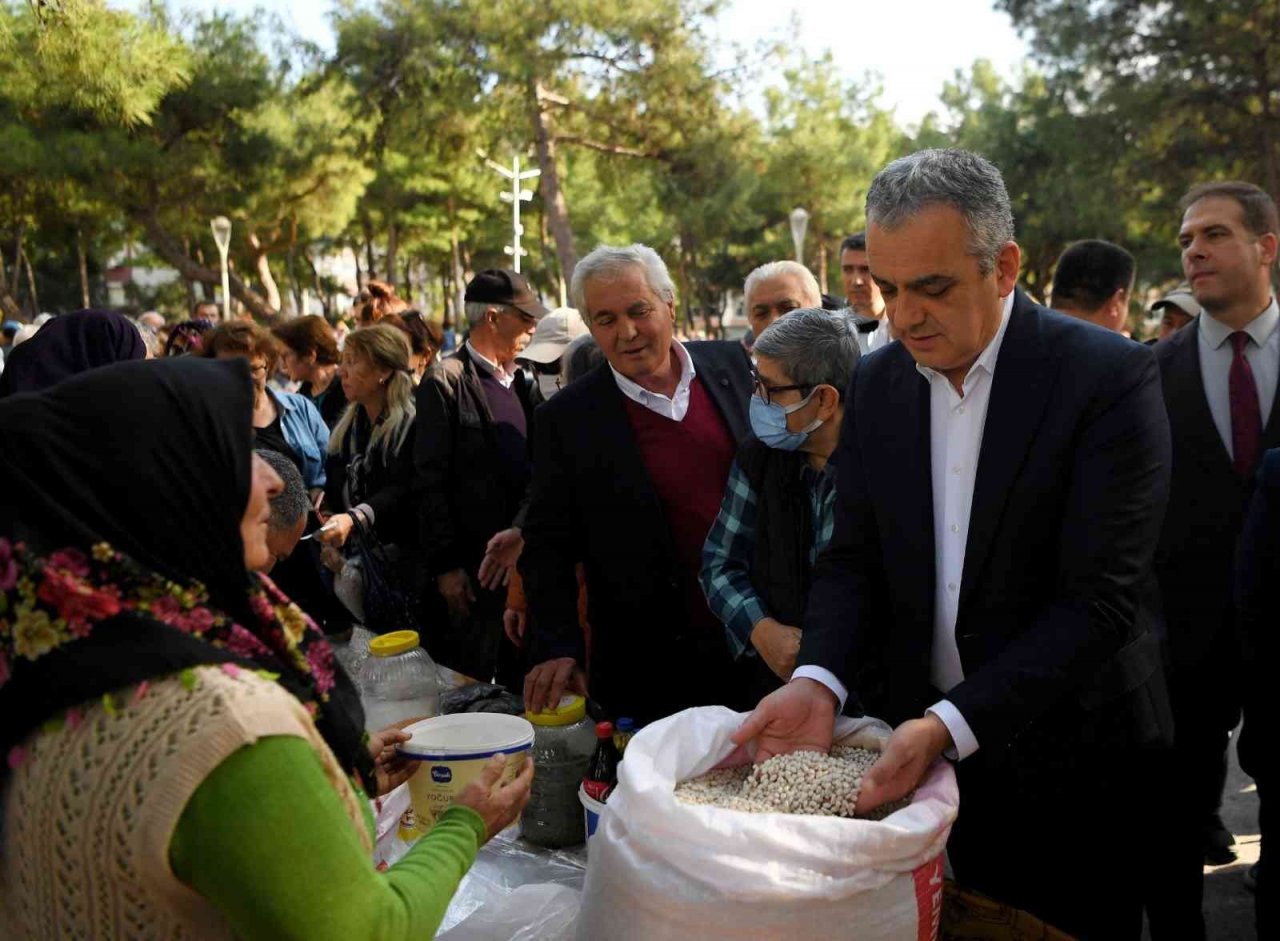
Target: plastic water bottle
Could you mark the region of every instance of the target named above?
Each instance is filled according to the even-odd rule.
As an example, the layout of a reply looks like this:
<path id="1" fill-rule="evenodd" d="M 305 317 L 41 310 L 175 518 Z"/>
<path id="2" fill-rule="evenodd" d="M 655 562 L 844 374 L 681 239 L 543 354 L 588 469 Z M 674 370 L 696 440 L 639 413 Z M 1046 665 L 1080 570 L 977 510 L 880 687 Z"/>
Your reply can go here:
<path id="1" fill-rule="evenodd" d="M 369 643 L 369 655 L 359 668 L 359 685 L 365 712 L 365 728 L 372 733 L 409 719 L 431 718 L 438 715 L 441 684 L 435 663 L 421 647 L 417 631 L 397 631 L 374 637 Z"/>

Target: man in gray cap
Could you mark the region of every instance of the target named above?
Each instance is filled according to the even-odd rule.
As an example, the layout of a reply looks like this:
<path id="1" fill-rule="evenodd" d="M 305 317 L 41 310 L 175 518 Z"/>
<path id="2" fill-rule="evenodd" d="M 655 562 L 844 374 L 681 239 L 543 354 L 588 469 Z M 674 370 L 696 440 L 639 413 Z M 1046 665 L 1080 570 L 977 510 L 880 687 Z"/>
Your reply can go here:
<path id="1" fill-rule="evenodd" d="M 590 332 L 577 310 L 567 307 L 560 307 L 553 310 L 540 320 L 527 347 L 523 350 L 518 358 L 520 362 L 531 367 L 535 377 L 535 405 L 548 399 L 563 387 L 562 357 L 572 341 Z"/>
<path id="2" fill-rule="evenodd" d="M 514 525 L 532 471 L 527 441 L 532 417 L 532 382 L 514 365 L 547 310 L 521 275 L 500 268 L 477 272 L 463 295 L 470 336 L 457 353 L 432 365 L 416 392 L 415 494 L 428 583 L 424 596 L 433 609 L 423 613 L 423 623 L 440 624 L 444 629 L 428 632 L 427 646 L 435 659 L 475 679 L 513 684 L 521 678 L 515 650 L 504 638 L 502 624 L 505 596 L 502 569 L 495 578 L 481 570 L 487 547 L 497 542 L 500 555 L 519 552 L 520 534 Z"/>
<path id="3" fill-rule="evenodd" d="M 1184 283 L 1152 304 L 1150 309 L 1151 313 L 1161 312 L 1161 320 L 1158 338 L 1162 341 L 1200 315 L 1201 307 L 1190 290 L 1189 286 Z"/>

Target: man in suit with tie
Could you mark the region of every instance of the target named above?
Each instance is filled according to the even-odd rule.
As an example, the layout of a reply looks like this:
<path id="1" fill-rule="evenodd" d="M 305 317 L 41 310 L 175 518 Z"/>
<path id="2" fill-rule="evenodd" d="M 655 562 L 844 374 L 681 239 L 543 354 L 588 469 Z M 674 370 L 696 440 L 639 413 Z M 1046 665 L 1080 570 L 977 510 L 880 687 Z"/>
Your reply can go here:
<path id="1" fill-rule="evenodd" d="M 665 264 L 651 248 L 637 244 L 624 248 L 601 246 L 577 263 L 570 294 L 608 361 L 540 407 L 535 428 L 532 496 L 523 532 L 525 545 L 519 564 L 528 601 L 531 669 L 523 693 L 531 712 L 558 701 L 566 689 L 589 693 L 608 715 L 651 720 L 692 705 L 738 703 L 743 697 L 720 623 L 708 607 L 698 581 L 703 543 L 716 516 L 735 452 L 749 432 L 748 403 L 753 384 L 748 360 L 740 344 L 723 342 L 680 343 L 674 339 L 674 288 Z M 584 564 L 592 647 L 589 659 L 579 625 L 575 564 Z"/>
<path id="2" fill-rule="evenodd" d="M 1173 469 L 1169 506 L 1156 559 L 1168 635 L 1178 768 L 1186 783 L 1183 864 L 1197 899 L 1202 888 L 1202 861 L 1222 863 L 1233 860 L 1232 837 L 1217 816 L 1227 772 L 1226 748 L 1241 711 L 1240 680 L 1232 586 L 1237 544 L 1261 452 L 1280 445 L 1280 418 L 1273 406 L 1280 367 L 1280 311 L 1273 296 L 1271 280 L 1277 253 L 1277 209 L 1269 195 L 1250 183 L 1224 182 L 1197 185 L 1182 200 L 1183 217 L 1179 237 L 1184 272 L 1202 312 L 1196 321 L 1155 346 L 1172 435 Z"/>
<path id="3" fill-rule="evenodd" d="M 1158 644 L 1144 604 L 1153 587 L 1152 562 L 1169 485 L 1169 434 L 1152 350 L 1034 304 L 1015 288 L 1020 262 L 1009 198 L 997 168 L 976 154 L 929 149 L 895 161 L 877 175 L 867 196 L 869 262 L 899 342 L 863 358 L 851 385 L 836 455 L 838 495 L 834 535 L 815 572 L 797 667 L 789 684 L 763 700 L 734 738 L 755 745 L 755 758 L 803 748 L 826 750 L 845 697 L 896 727 L 884 753 L 862 783 L 860 813 L 911 792 L 932 762 L 945 754 L 955 761 L 962 802 L 947 850 L 959 883 L 1025 910 L 1078 937 L 1140 937 L 1142 899 L 1132 874 L 1144 850 L 1099 855 L 1097 847 L 1120 831 L 1145 835 L 1150 754 L 1167 746 L 1170 733 Z"/>

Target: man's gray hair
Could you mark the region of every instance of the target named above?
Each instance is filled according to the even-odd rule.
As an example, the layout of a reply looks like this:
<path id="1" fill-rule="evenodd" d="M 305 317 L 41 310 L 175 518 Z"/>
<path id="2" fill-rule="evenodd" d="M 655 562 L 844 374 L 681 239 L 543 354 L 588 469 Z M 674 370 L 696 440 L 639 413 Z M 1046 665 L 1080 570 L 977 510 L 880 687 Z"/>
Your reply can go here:
<path id="1" fill-rule="evenodd" d="M 977 154 L 957 149 L 926 149 L 895 160 L 879 172 L 873 180 L 866 199 L 866 215 L 868 222 L 892 231 L 922 210 L 937 205 L 951 206 L 963 216 L 969 232 L 968 253 L 978 258 L 980 272 L 985 275 L 992 271 L 1000 249 L 1014 238 L 1014 220 L 1009 197 L 1000 172 L 994 164 Z"/>
<path id="2" fill-rule="evenodd" d="M 766 263 L 756 268 L 748 274 L 745 280 L 743 291 L 744 300 L 749 302 L 753 290 L 762 282 L 779 276 L 790 275 L 799 278 L 805 291 L 805 296 L 797 299 L 803 307 L 816 307 L 821 305 L 821 290 L 817 280 L 811 270 L 801 263 L 790 260 L 781 260 Z"/>
<path id="3" fill-rule="evenodd" d="M 265 449 L 256 449 L 255 454 L 268 463 L 281 479 L 283 483 L 283 490 L 269 500 L 270 510 L 269 529 L 284 533 L 297 527 L 298 520 L 306 515 L 310 508 L 309 496 L 300 472 L 291 460 L 278 452 Z"/>
<path id="4" fill-rule="evenodd" d="M 572 305 L 584 314 L 588 324 L 591 316 L 584 302 L 585 287 L 589 280 L 610 280 L 635 267 L 641 268 L 649 287 L 662 301 L 675 305 L 675 288 L 666 265 L 656 251 L 648 246 L 637 243 L 624 247 L 600 245 L 577 263 L 571 279 L 570 294 Z"/>
<path id="5" fill-rule="evenodd" d="M 800 308 L 780 317 L 765 329 L 755 341 L 753 349 L 755 354 L 765 356 L 777 362 L 795 384 L 813 386 L 824 384 L 833 386 L 843 395 L 849 384 L 859 357 L 855 320 L 844 311 L 831 312 L 818 308 Z"/>
<path id="6" fill-rule="evenodd" d="M 495 308 L 502 309 L 507 306 L 500 303 L 492 302 L 469 301 L 464 303 L 464 311 L 469 327 L 473 328 L 482 323 L 488 311 Z"/>

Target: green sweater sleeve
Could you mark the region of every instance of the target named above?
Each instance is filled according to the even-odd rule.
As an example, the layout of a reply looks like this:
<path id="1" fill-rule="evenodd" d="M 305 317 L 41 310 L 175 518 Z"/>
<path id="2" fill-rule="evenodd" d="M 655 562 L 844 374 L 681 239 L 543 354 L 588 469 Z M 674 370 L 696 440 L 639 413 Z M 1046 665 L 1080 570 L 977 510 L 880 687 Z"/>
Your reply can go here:
<path id="1" fill-rule="evenodd" d="M 201 783 L 182 813 L 170 845 L 170 862 L 177 877 L 208 899 L 223 913 L 237 937 L 247 939 L 292 939 L 357 941 L 432 938 L 462 877 L 469 868 L 485 835 L 481 817 L 469 808 L 451 807 L 398 864 L 379 874 L 310 744 L 301 738 L 273 735 L 235 752 Z"/>

